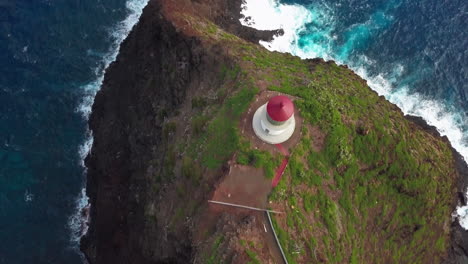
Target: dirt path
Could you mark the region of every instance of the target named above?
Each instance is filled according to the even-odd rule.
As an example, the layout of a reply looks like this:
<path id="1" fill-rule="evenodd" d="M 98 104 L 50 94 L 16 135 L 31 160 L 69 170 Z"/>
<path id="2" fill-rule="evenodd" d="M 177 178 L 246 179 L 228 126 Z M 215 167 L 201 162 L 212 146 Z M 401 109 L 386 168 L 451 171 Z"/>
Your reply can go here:
<path id="1" fill-rule="evenodd" d="M 270 180 L 265 177 L 262 169 L 237 164 L 232 166 L 229 172 L 217 187 L 211 200 L 260 208 L 267 208 L 268 203 L 267 198 L 272 189 Z M 255 230 L 246 232 L 240 231 L 239 236 L 247 241 L 258 240 L 258 243 L 264 247 L 261 251 L 262 259 L 269 259 L 271 263 L 282 263 L 282 257 L 279 251 L 267 218 L 265 213 L 242 208 L 237 208 L 219 204 L 209 204 L 210 211 L 216 215 L 223 213 L 228 213 L 241 221 L 247 216 L 255 218 Z"/>
<path id="2" fill-rule="evenodd" d="M 285 157 L 280 165 L 277 169 L 274 177 L 271 183 L 271 184 L 273 188 L 277 186 L 281 179 L 285 169 L 288 163 L 289 159 L 288 157 Z"/>
<path id="3" fill-rule="evenodd" d="M 285 157 L 280 165 L 277 169 L 274 177 L 272 181 L 272 186 L 273 188 L 277 186 L 281 179 L 285 169 L 287 166 L 289 159 L 289 152 L 281 145 L 283 144 L 276 144 L 277 149 L 282 153 Z"/>
<path id="4" fill-rule="evenodd" d="M 275 155 L 281 155 L 285 157 L 277 169 L 273 180 L 266 178 L 262 168 L 257 168 L 235 164 L 231 161 L 229 167 L 229 171 L 216 186 L 213 194 L 210 200 L 259 208 L 268 208 L 268 203 L 267 199 L 270 192 L 280 181 L 289 161 L 289 150 L 293 148 L 299 141 L 302 135 L 302 126 L 303 120 L 300 116 L 297 109 L 295 110 L 296 126 L 294 133 L 289 140 L 281 144 L 275 145 L 268 144 L 259 139 L 255 134 L 252 127 L 252 121 L 255 111 L 272 97 L 281 94 L 277 92 L 267 91 L 262 91 L 256 98 L 247 111 L 242 117 L 240 124 L 240 130 L 242 135 L 249 140 L 253 148 L 268 151 Z M 283 259 L 275 239 L 272 228 L 265 213 L 248 209 L 210 203 L 208 207 L 207 214 L 202 224 L 208 227 L 214 228 L 220 224 L 219 220 L 222 215 L 227 214 L 236 222 L 241 223 L 247 218 L 254 222 L 253 226 L 243 230 L 242 225 L 237 225 L 236 232 L 239 239 L 247 241 L 255 241 L 261 248 L 256 250 L 264 263 L 283 263 Z M 245 250 L 243 248 L 239 248 L 240 252 Z M 288 96 L 294 101 L 294 97 Z"/>
<path id="5" fill-rule="evenodd" d="M 231 167 L 229 172 L 217 187 L 213 196 L 212 200 L 237 204 L 260 208 L 266 208 L 267 204 L 267 197 L 271 189 L 269 181 L 263 174 L 263 170 L 261 168 L 257 168 L 236 164 Z M 244 209 L 235 209 L 236 213 L 244 211 Z"/>

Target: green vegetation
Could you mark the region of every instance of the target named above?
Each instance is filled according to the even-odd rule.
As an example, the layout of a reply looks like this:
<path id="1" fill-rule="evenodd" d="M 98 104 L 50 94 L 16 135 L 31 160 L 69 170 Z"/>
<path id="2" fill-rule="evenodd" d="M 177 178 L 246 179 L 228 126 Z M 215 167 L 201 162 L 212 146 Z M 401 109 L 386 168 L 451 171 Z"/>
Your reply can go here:
<path id="1" fill-rule="evenodd" d="M 301 141 L 293 150 L 284 176 L 269 198 L 286 211 L 285 217 L 274 219 L 275 228 L 290 263 L 304 262 L 351 263 L 408 263 L 439 262 L 448 245 L 449 235 L 443 226 L 450 221 L 453 188 L 456 177 L 450 149 L 444 141 L 420 130 L 407 120 L 395 107 L 368 88 L 366 83 L 348 69 L 335 64 L 316 61 L 305 61 L 287 54 L 271 53 L 256 45 L 244 41 L 220 29 L 204 19 L 190 19 L 194 27 L 206 42 L 224 47 L 233 63 L 220 63 L 218 77 L 222 85 L 217 89 L 216 100 L 198 96 L 191 101 L 193 112 L 190 128 L 193 133 L 181 143 L 180 152 L 188 156 L 182 160 L 181 174 L 198 182 L 203 182 L 203 170 L 218 170 L 235 155 L 237 163 L 264 168 L 267 177 L 272 177 L 282 157 L 252 148 L 238 131 L 240 118 L 259 91 L 258 79 L 270 90 L 286 93 L 296 97 L 295 104 L 304 119 Z M 246 253 L 253 263 L 261 263 L 257 249 L 246 243 Z M 174 167 L 176 150 L 169 148 L 165 163 L 170 169 Z M 168 123 L 163 135 L 174 133 L 177 129 Z M 213 263 L 218 256 L 214 253 L 206 263 Z M 317 130 L 326 137 L 323 141 L 317 134 Z"/>
<path id="2" fill-rule="evenodd" d="M 205 131 L 205 127 L 208 121 L 208 118 L 205 116 L 199 115 L 201 116 L 195 116 L 192 121 L 192 129 L 194 134 L 198 136 L 199 135 L 203 132 Z"/>
<path id="3" fill-rule="evenodd" d="M 240 244 L 245 248 L 245 252 L 250 259 L 251 260 L 246 263 L 249 264 L 259 264 L 263 263 L 259 260 L 257 253 L 253 250 L 255 250 L 256 246 L 252 241 L 247 242 L 244 240 L 240 240 Z"/>
<path id="4" fill-rule="evenodd" d="M 191 102 L 192 104 L 192 108 L 196 109 L 199 108 L 203 108 L 207 106 L 208 104 L 208 100 L 206 98 L 202 97 L 194 97 Z"/>
<path id="5" fill-rule="evenodd" d="M 354 263 L 373 262 L 422 263 L 427 255 L 412 253 L 431 249 L 435 256 L 443 256 L 448 235 L 441 226 L 450 217 L 451 190 L 455 173 L 451 167 L 451 155 L 447 145 L 427 134 L 411 128 L 411 124 L 399 113 L 391 109 L 391 105 L 373 93 L 361 82 L 354 81 L 357 77 L 349 74 L 346 70 L 333 64 L 318 64 L 305 80 L 308 84 L 281 73 L 283 85 L 271 88 L 300 97 L 296 104 L 307 123 L 318 127 L 327 134 L 323 150 L 316 152 L 310 148 L 315 136 L 308 131 L 292 156 L 289 166 L 288 181 L 293 187 L 304 183 L 311 188 L 306 193 L 280 184 L 271 197 L 279 202 L 287 198 L 288 204 L 293 204 L 294 199 L 301 200 L 303 210 L 289 211 L 287 218 L 287 231 L 294 239 L 301 238 L 306 244 L 312 237 L 321 238 L 323 244 L 318 246 L 330 263 L 341 263 L 345 258 Z M 301 232 L 304 219 L 313 219 L 315 224 L 309 226 L 309 232 Z M 320 222 L 327 233 L 315 232 Z M 305 255 L 313 259 L 313 252 L 309 250 Z M 303 67 L 297 67 L 297 71 L 304 75 Z M 370 130 L 366 133 L 357 133 L 366 129 Z M 363 129 L 361 124 L 366 124 L 368 128 Z M 376 254 L 376 252 L 388 252 L 385 254 Z M 283 238 L 283 243 L 290 241 Z"/>
<path id="6" fill-rule="evenodd" d="M 172 122 L 169 122 L 165 124 L 163 128 L 163 138 L 166 140 L 168 140 L 170 136 L 171 135 L 176 132 L 176 123 Z"/>
<path id="7" fill-rule="evenodd" d="M 275 220 L 276 219 L 272 219 L 273 225 L 277 234 L 279 240 L 284 251 L 286 258 L 287 259 L 289 263 L 293 264 L 297 263 L 292 253 L 296 247 L 296 241 L 293 240 L 288 234 Z"/>
<path id="8" fill-rule="evenodd" d="M 392 105 L 369 90 L 366 84 L 348 70 L 331 63 L 307 62 L 286 54 L 270 53 L 254 46 L 244 45 L 238 48 L 243 60 L 251 65 L 246 71 L 256 73 L 254 78 L 270 81 L 269 89 L 289 94 L 298 97 L 295 103 L 306 123 L 319 128 L 326 136 L 323 149 L 317 152 L 310 148 L 316 137 L 306 126 L 301 142 L 293 151 L 288 167 L 287 173 L 270 198 L 279 203 L 286 203 L 288 212 L 284 224 L 279 229 L 281 242 L 286 245 L 291 260 L 302 258 L 314 259 L 318 251 L 331 263 L 341 263 L 346 260 L 353 263 L 372 262 L 420 263 L 444 254 L 449 236 L 443 228 L 443 223 L 449 221 L 453 184 L 456 173 L 451 166 L 452 156 L 448 147 L 443 141 L 414 128 Z M 306 188 L 295 188 L 305 184 Z"/>
<path id="9" fill-rule="evenodd" d="M 221 263 L 223 262 L 219 259 L 221 258 L 219 249 L 220 245 L 224 242 L 224 238 L 225 239 L 223 235 L 218 235 L 213 242 L 211 249 L 211 255 L 210 255 L 206 257 L 204 263 L 211 264 L 216 264 Z"/>
<path id="10" fill-rule="evenodd" d="M 240 116 L 247 108 L 253 98 L 258 91 L 255 89 L 251 89 L 243 88 L 232 97 L 226 100 L 216 117 L 209 124 L 205 135 L 207 139 L 204 151 L 202 157 L 202 164 L 207 167 L 212 169 L 219 168 L 232 154 L 239 147 L 238 124 Z"/>
<path id="11" fill-rule="evenodd" d="M 248 142 L 243 142 L 245 143 L 240 144 L 237 159 L 237 163 L 244 165 L 248 165 L 253 166 L 257 168 L 263 168 L 265 172 L 265 176 L 271 179 L 274 175 L 276 167 L 281 163 L 281 156 L 279 155 L 274 156 L 269 152 L 251 148 Z"/>
<path id="12" fill-rule="evenodd" d="M 202 176 L 202 170 L 200 166 L 189 157 L 184 157 L 182 160 L 182 166 L 181 171 L 182 175 L 189 179 L 198 184 L 199 183 Z"/>

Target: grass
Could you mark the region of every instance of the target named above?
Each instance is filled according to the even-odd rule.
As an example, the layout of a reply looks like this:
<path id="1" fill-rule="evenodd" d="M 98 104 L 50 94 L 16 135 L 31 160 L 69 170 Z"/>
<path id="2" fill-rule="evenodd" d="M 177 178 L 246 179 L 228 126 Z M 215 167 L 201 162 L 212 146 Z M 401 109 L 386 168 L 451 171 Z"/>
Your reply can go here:
<path id="1" fill-rule="evenodd" d="M 187 178 L 192 180 L 193 183 L 199 184 L 202 177 L 202 169 L 197 162 L 196 162 L 189 157 L 184 157 L 182 160 L 182 165 L 181 172 L 183 176 Z"/>
<path id="2" fill-rule="evenodd" d="M 225 102 L 215 118 L 209 124 L 206 133 L 206 145 L 202 157 L 202 164 L 208 168 L 213 169 L 219 168 L 239 147 L 239 140 L 238 125 L 240 116 L 246 109 L 257 92 L 257 89 L 253 89 L 243 88 Z"/>
<path id="3" fill-rule="evenodd" d="M 281 163 L 281 156 L 277 155 L 273 156 L 270 152 L 251 148 L 248 142 L 242 142 L 239 148 L 237 159 L 237 163 L 244 165 L 249 165 L 258 168 L 263 168 L 267 178 L 272 179 L 274 175 L 276 167 Z"/>
<path id="4" fill-rule="evenodd" d="M 204 263 L 209 264 L 215 264 L 222 263 L 220 259 L 220 253 L 219 249 L 221 244 L 224 242 L 225 238 L 223 235 L 217 235 L 217 236 L 214 240 L 211 248 L 210 249 L 211 254 L 209 256 L 205 256 L 205 260 Z"/>
<path id="5" fill-rule="evenodd" d="M 411 123 L 391 104 L 370 90 L 364 81 L 347 69 L 332 63 L 305 61 L 287 54 L 269 52 L 258 46 L 242 40 L 224 31 L 205 19 L 190 19 L 195 29 L 207 43 L 224 47 L 235 64 L 220 63 L 218 77 L 221 84 L 216 93 L 216 100 L 209 100 L 201 95 L 192 99 L 191 136 L 180 149 L 189 157 L 182 160 L 182 176 L 203 183 L 203 170 L 219 170 L 234 154 L 239 164 L 264 168 L 267 177 L 272 177 L 281 157 L 262 151 L 252 149 L 238 133 L 239 119 L 258 92 L 256 81 L 261 79 L 270 90 L 289 94 L 296 97 L 295 104 L 304 119 L 303 138 L 293 150 L 284 176 L 269 198 L 285 208 L 286 216 L 282 221 L 273 221 L 290 264 L 302 258 L 316 261 L 319 256 L 331 263 L 404 263 L 439 262 L 449 244 L 449 235 L 442 227 L 450 218 L 456 172 L 452 166 L 452 155 L 447 143 L 424 132 Z M 311 146 L 317 138 L 307 129 L 308 125 L 318 127 L 326 136 L 322 151 L 314 151 Z M 173 168 L 176 160 L 175 150 L 168 149 L 164 167 Z M 167 123 L 164 133 L 169 138 L 178 128 Z M 257 250 L 250 246 L 246 253 L 255 264 Z M 170 169 L 164 169 L 171 177 Z"/>
<path id="6" fill-rule="evenodd" d="M 285 223 L 288 228 L 289 239 L 282 235 L 282 242 L 287 244 L 291 241 L 300 239 L 306 243 L 314 236 L 329 237 L 335 241 L 332 245 L 326 238 L 324 244 L 318 246 L 331 263 L 339 263 L 346 259 L 355 263 L 362 260 L 389 261 L 388 256 L 393 256 L 391 261 L 420 263 L 425 258 L 426 254 L 408 254 L 408 250 L 420 253 L 423 249 L 435 256 L 441 257 L 446 249 L 448 235 L 441 226 L 450 216 L 451 196 L 455 173 L 451 165 L 451 155 L 447 145 L 441 140 L 415 129 L 399 112 L 394 111 L 391 105 L 375 94 L 346 69 L 332 64 L 316 64 L 314 72 L 306 73 L 303 66 L 290 62 L 285 65 L 286 71 L 279 67 L 274 55 L 268 60 L 266 56 L 257 54 L 253 56 L 245 56 L 244 60 L 253 62 L 252 68 L 270 68 L 280 85 L 271 85 L 270 89 L 290 94 L 301 98 L 295 103 L 307 123 L 317 126 L 327 134 L 324 149 L 317 154 L 310 147 L 313 138 L 306 133 L 290 160 L 287 178 L 292 187 L 305 184 L 311 188 L 306 193 L 280 184 L 270 197 L 280 203 L 287 200 L 290 205 L 294 197 L 303 201 L 303 211 L 295 212 L 288 210 L 290 215 Z M 327 233 L 310 231 L 304 234 L 299 226 L 305 216 L 311 217 L 322 224 Z M 386 242 L 387 255 L 378 255 L 380 242 L 370 243 L 381 240 Z M 342 234 L 337 229 L 337 215 L 341 216 Z M 302 79 L 291 76 L 291 72 L 301 75 Z M 365 245 L 364 252 L 356 248 Z M 313 254 L 308 250 L 307 254 L 311 259 Z M 401 247 L 406 248 L 405 252 L 400 252 Z M 347 241 L 362 241 L 353 244 Z M 295 217 L 301 213 L 304 217 Z M 377 226 L 386 227 L 379 230 Z"/>
<path id="7" fill-rule="evenodd" d="M 244 249 L 244 250 L 246 254 L 249 258 L 250 260 L 246 263 L 251 264 L 260 264 L 262 263 L 258 256 L 258 254 L 253 250 L 257 248 L 257 245 L 254 244 L 253 241 L 248 241 L 241 239 L 239 242 Z"/>

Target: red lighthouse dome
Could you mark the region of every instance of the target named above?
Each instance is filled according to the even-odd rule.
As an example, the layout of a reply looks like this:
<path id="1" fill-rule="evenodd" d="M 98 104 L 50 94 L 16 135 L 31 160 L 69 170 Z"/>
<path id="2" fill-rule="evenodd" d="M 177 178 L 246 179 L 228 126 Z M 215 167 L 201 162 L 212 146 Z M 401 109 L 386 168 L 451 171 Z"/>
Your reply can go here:
<path id="1" fill-rule="evenodd" d="M 272 98 L 271 98 L 268 103 L 266 109 L 267 107 L 267 111 L 268 117 L 277 122 L 283 122 L 288 120 L 294 113 L 294 106 L 292 102 L 288 97 L 284 96 L 276 96 Z"/>

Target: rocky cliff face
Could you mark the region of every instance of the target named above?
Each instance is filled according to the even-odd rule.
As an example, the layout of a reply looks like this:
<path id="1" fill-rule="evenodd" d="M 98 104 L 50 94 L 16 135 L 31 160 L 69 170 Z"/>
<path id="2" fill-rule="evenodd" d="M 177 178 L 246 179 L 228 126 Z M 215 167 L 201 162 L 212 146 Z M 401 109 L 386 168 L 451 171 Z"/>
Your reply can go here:
<path id="1" fill-rule="evenodd" d="M 150 263 L 154 260 L 144 252 L 143 245 L 146 239 L 145 206 L 150 198 L 149 192 L 153 186 L 150 176 L 159 172 L 166 153 L 162 133 L 164 119 L 174 114 L 184 99 L 190 82 L 195 82 L 199 75 L 198 69 L 202 54 L 198 42 L 177 32 L 173 25 L 161 16 L 159 4 L 155 1 L 151 1 L 137 25 L 122 45 L 117 60 L 108 68 L 101 91 L 97 94 L 89 124 L 94 136 L 94 144 L 86 162 L 88 169 L 87 192 L 91 202 L 91 224 L 88 235 L 82 239 L 82 248 L 91 263 Z M 168 241 L 158 232 L 160 240 L 156 239 L 154 246 L 160 248 L 161 260 L 170 263 L 177 259 L 186 260 L 190 258 L 190 241 L 172 239 Z"/>
<path id="2" fill-rule="evenodd" d="M 150 1 L 138 23 L 123 43 L 116 61 L 107 69 L 103 85 L 95 99 L 89 123 L 94 139 L 92 149 L 86 160 L 86 165 L 88 169 L 87 190 L 91 205 L 91 222 L 88 234 L 82 240 L 81 247 L 90 263 L 189 263 L 192 255 L 191 242 L 186 227 L 176 234 L 168 234 L 165 230 L 169 224 L 166 210 L 172 211 L 174 202 L 171 180 L 154 177 L 157 175 L 165 175 L 164 167 L 170 154 L 168 149 L 173 133 L 163 130 L 166 121 L 179 113 L 188 93 L 203 93 L 207 87 L 218 87 L 220 81 L 217 74 L 221 63 L 230 64 L 217 47 L 204 48 L 196 38 L 188 36 L 175 27 L 163 14 L 160 1 Z M 225 1 L 226 6 L 213 8 L 215 19 L 232 31 L 238 33 L 251 41 L 271 38 L 275 32 L 261 32 L 249 29 L 241 29 L 241 24 L 229 22 L 234 19 L 231 15 L 240 8 L 240 1 Z"/>
<path id="3" fill-rule="evenodd" d="M 458 221 L 454 221 L 451 225 L 451 244 L 449 248 L 447 259 L 442 262 L 445 264 L 457 264 L 468 263 L 468 232 L 461 227 Z M 453 147 L 452 150 L 455 161 L 454 165 L 459 173 L 459 179 L 457 183 L 457 192 L 454 196 L 454 200 L 456 200 L 456 204 L 463 206 L 467 204 L 466 197 L 464 192 L 468 187 L 468 166 L 464 159 Z M 427 124 L 421 117 L 407 116 L 406 118 L 419 126 L 424 130 L 436 136 L 440 137 L 440 135 L 436 128 Z M 447 137 L 443 137 L 443 140 L 450 144 Z"/>
<path id="4" fill-rule="evenodd" d="M 180 138 L 190 138 L 199 132 L 194 127 L 198 109 L 213 101 L 213 105 L 221 107 L 230 94 L 239 85 L 236 79 L 228 81 L 226 76 L 239 74 L 235 60 L 220 43 L 204 40 L 199 34 L 200 28 L 185 14 L 196 13 L 207 19 L 204 30 L 211 32 L 215 26 L 244 40 L 254 43 L 261 39 L 268 39 L 281 32 L 261 32 L 240 26 L 238 18 L 241 1 L 189 0 L 174 1 L 166 0 L 152 0 L 145 9 L 139 22 L 122 45 L 116 61 L 107 70 L 103 86 L 95 99 L 89 124 L 94 136 L 93 147 L 85 162 L 88 169 L 87 191 L 91 204 L 91 221 L 88 234 L 82 239 L 81 248 L 90 263 L 202 263 L 204 246 L 196 243 L 206 238 L 200 232 L 206 207 L 205 201 L 210 197 L 216 184 L 228 168 L 227 164 L 209 171 L 185 158 L 188 150 L 180 151 Z M 452 227 L 452 243 L 446 263 L 464 263 L 468 250 L 466 233 L 455 222 Z M 239 233 L 236 221 L 224 214 L 221 226 L 207 228 L 206 232 L 216 233 L 220 230 L 229 230 L 234 234 Z M 240 263 L 239 251 L 230 239 L 224 246 L 223 259 Z M 467 168 L 458 154 L 454 153 L 459 179 L 468 179 Z M 412 119 L 428 131 L 435 131 L 420 120 Z M 252 228 L 250 218 L 242 222 L 244 229 Z M 186 176 L 194 174 L 198 177 L 195 183 Z M 459 191 L 463 190 L 464 182 L 456 186 Z M 219 37 L 234 38 L 230 36 L 217 33 Z M 205 120 L 200 130 L 207 125 Z"/>

